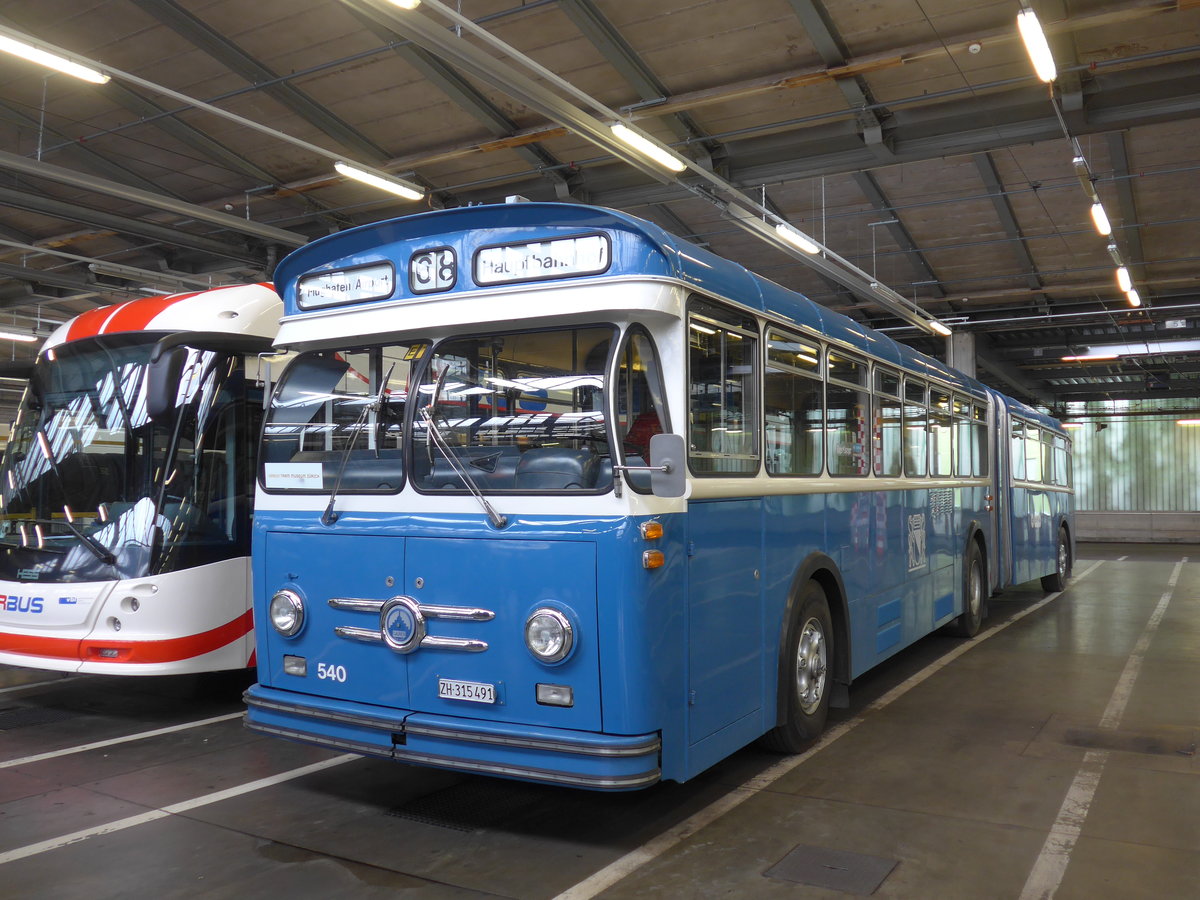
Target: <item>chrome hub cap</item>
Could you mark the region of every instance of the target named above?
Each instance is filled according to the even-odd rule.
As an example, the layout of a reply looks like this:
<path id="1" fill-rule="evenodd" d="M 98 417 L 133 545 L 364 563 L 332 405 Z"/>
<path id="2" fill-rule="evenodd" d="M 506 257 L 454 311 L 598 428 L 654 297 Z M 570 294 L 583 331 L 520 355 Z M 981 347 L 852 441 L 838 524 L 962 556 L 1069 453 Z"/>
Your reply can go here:
<path id="1" fill-rule="evenodd" d="M 827 646 L 821 621 L 811 617 L 803 626 L 798 643 L 795 674 L 797 695 L 802 711 L 809 715 L 816 710 L 820 703 L 824 694 L 827 670 Z"/>

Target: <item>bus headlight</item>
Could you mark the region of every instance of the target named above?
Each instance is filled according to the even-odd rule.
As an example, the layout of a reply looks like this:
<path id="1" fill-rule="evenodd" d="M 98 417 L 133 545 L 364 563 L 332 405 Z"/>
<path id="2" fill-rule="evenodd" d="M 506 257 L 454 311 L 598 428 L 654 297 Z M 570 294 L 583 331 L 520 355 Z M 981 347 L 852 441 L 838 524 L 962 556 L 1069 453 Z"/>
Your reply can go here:
<path id="1" fill-rule="evenodd" d="M 293 591 L 284 589 L 275 593 L 269 604 L 269 617 L 276 631 L 282 635 L 289 637 L 298 633 L 304 622 L 304 603 L 300 596 Z"/>
<path id="2" fill-rule="evenodd" d="M 558 610 L 550 608 L 538 608 L 528 618 L 525 625 L 525 641 L 530 652 L 542 663 L 554 663 L 565 659 L 572 650 L 574 639 L 573 628 L 570 621 L 565 614 Z"/>

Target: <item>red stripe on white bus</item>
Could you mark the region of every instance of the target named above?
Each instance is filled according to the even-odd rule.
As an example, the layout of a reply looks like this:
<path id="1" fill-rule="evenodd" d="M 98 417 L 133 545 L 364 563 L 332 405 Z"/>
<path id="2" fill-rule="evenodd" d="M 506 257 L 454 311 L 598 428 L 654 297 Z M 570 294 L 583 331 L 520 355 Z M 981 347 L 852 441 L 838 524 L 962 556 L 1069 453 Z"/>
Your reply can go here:
<path id="1" fill-rule="evenodd" d="M 143 664 L 157 664 L 183 661 L 215 651 L 249 634 L 253 626 L 252 612 L 248 610 L 234 620 L 202 633 L 164 640 L 124 641 L 54 638 L 31 635 L 0 633 L 0 652 L 59 659 L 70 659 L 102 663 Z M 108 656 L 100 655 L 105 650 L 116 653 Z"/>

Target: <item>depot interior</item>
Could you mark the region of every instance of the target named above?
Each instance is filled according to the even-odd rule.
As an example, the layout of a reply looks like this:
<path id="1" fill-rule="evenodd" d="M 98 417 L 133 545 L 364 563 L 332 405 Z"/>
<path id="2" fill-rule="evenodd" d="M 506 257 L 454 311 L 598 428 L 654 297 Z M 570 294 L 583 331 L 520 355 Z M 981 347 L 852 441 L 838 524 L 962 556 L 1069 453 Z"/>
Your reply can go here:
<path id="1" fill-rule="evenodd" d="M 1184 543 L 1200 537 L 1200 127 L 1200 3 L 1195 0 L 1038 0 L 1031 2 L 752 0 L 429 0 L 419 5 L 398 0 L 44 0 L 0 3 L 0 36 L 64 56 L 100 75 L 80 77 L 0 52 L 0 360 L 25 364 L 56 325 L 82 312 L 144 296 L 270 279 L 276 263 L 294 247 L 347 227 L 431 209 L 523 198 L 585 202 L 627 211 L 943 360 L 1058 418 L 1073 430 L 1079 540 Z M 1049 58 L 1023 42 L 1017 13 L 1035 10 Z M 0 381 L 0 421 L 10 420 L 24 386 L 16 376 Z M 789 230 L 820 245 L 816 254 L 787 238 Z M 678 171 L 647 160 L 664 147 Z"/>

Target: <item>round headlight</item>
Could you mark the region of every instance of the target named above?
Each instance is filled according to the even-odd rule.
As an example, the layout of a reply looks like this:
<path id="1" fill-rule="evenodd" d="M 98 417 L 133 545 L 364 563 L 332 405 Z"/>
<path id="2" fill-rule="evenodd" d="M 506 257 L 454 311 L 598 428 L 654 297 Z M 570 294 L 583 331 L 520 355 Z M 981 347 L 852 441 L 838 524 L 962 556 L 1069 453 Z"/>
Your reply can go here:
<path id="1" fill-rule="evenodd" d="M 569 619 L 561 612 L 555 609 L 542 608 L 533 612 L 526 621 L 525 630 L 525 641 L 531 653 L 539 660 L 546 663 L 553 663 L 563 660 L 570 652 L 573 645 L 573 630 Z"/>
<path id="2" fill-rule="evenodd" d="M 282 636 L 292 636 L 299 632 L 304 622 L 304 605 L 300 596 L 291 590 L 279 590 L 272 598 L 269 605 L 269 616 L 273 626 Z"/>

